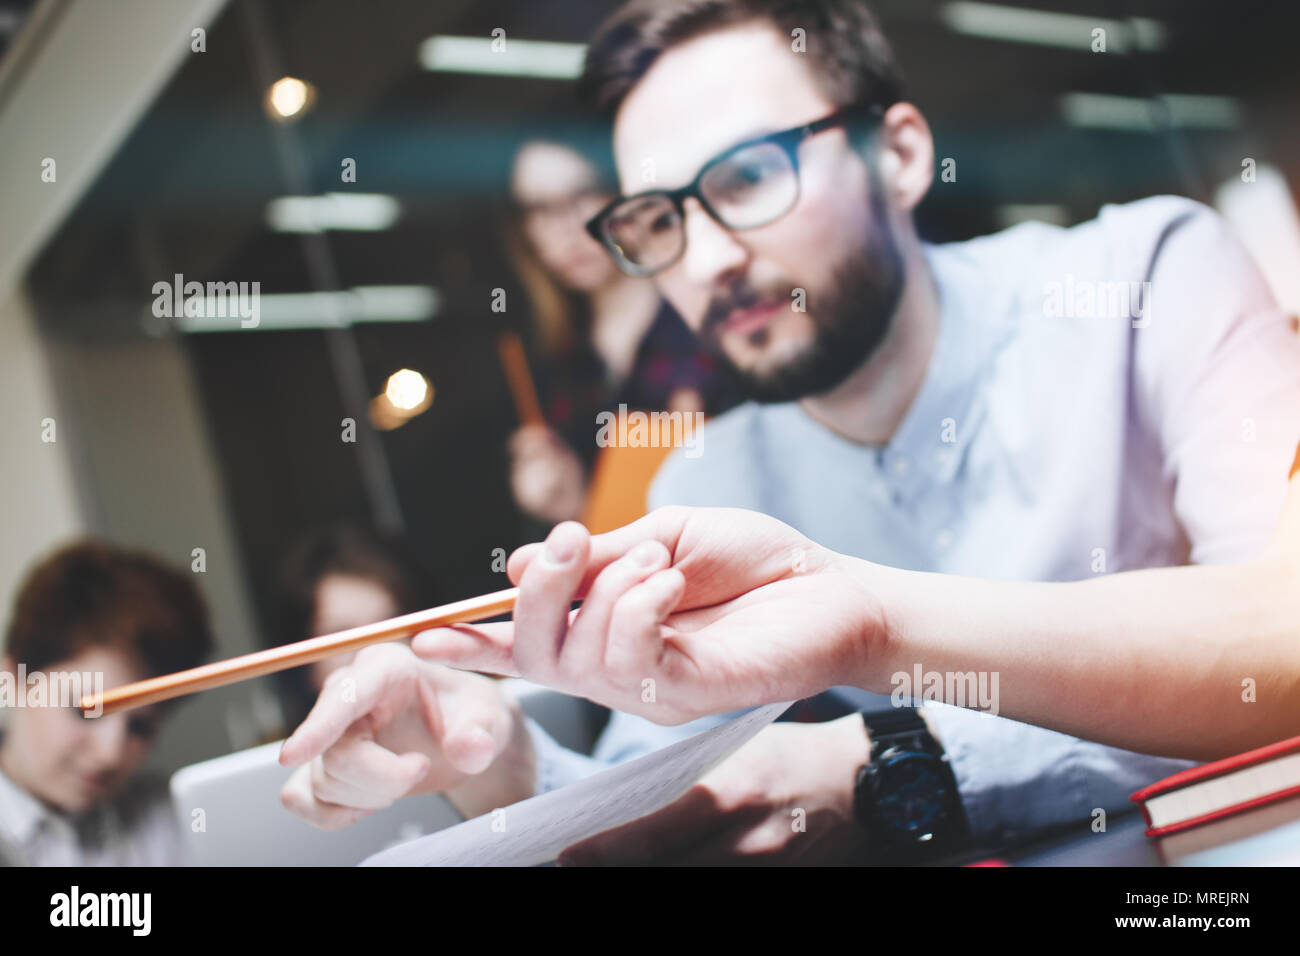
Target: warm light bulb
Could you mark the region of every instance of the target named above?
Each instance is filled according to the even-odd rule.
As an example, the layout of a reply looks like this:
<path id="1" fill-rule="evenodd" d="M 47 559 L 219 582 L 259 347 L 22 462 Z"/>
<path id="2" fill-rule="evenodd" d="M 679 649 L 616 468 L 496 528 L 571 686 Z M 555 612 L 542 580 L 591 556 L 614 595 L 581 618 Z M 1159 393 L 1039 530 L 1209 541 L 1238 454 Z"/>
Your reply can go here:
<path id="1" fill-rule="evenodd" d="M 285 77 L 273 83 L 268 93 L 268 103 L 273 113 L 282 118 L 289 118 L 301 112 L 307 105 L 312 96 L 312 87 L 301 79 L 290 77 Z"/>
<path id="2" fill-rule="evenodd" d="M 392 374 L 387 381 L 385 395 L 395 408 L 407 411 L 419 408 L 427 399 L 430 384 L 420 372 L 404 368 Z"/>

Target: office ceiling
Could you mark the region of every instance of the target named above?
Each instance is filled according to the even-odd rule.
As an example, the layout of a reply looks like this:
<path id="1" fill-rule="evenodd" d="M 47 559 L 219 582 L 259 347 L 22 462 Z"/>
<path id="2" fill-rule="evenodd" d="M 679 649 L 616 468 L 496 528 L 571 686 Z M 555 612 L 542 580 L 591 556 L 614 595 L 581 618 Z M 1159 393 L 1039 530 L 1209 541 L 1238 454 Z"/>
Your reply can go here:
<path id="1" fill-rule="evenodd" d="M 206 53 L 190 55 L 32 270 L 32 284 L 57 330 L 107 335 L 116 327 L 105 302 L 147 302 L 153 281 L 177 273 L 261 280 L 263 291 L 307 291 L 315 284 L 301 237 L 268 230 L 265 205 L 300 184 L 321 193 L 336 185 L 341 156 L 357 160 L 357 190 L 395 195 L 404 212 L 394 228 L 374 233 L 330 232 L 326 243 L 341 285 L 431 283 L 453 304 L 500 283 L 500 203 L 512 146 L 531 131 L 583 122 L 566 81 L 427 72 L 416 62 L 419 43 L 434 34 L 487 36 L 496 26 L 519 38 L 581 42 L 616 4 L 606 0 L 232 0 L 208 34 Z M 1236 172 L 1243 154 L 1280 165 L 1295 185 L 1300 168 L 1300 79 L 1291 45 L 1300 23 L 1300 4 L 1284 0 L 1034 0 L 1034 8 L 1106 18 L 1150 17 L 1165 25 L 1164 50 L 1138 56 L 1098 54 L 963 35 L 948 27 L 940 0 L 879 0 L 874 4 L 905 68 L 911 95 L 932 122 L 940 155 L 962 156 L 960 188 L 934 189 L 921 214 L 923 231 L 936 238 L 956 238 L 993 228 L 1010 205 L 1050 205 L 1067 219 L 1087 218 L 1102 203 L 1167 191 L 1196 195 Z M 1136 96 L 1160 93 L 1230 96 L 1242 106 L 1241 120 L 1234 128 L 1157 134 L 1081 128 L 1066 123 L 1060 103 L 1071 91 Z M 266 75 L 280 73 L 307 78 L 317 89 L 316 105 L 301 121 L 278 130 L 262 109 Z M 0 9 L 23 10 L 31 5 L 5 0 Z"/>

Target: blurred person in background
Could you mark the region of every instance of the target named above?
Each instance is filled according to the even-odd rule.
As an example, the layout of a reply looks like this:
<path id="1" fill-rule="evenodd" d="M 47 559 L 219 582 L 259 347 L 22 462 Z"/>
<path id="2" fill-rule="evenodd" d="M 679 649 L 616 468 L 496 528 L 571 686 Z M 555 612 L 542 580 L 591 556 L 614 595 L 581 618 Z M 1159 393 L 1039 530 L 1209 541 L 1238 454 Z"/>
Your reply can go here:
<path id="1" fill-rule="evenodd" d="M 285 644 L 373 623 L 432 605 L 427 579 L 417 560 L 401 542 L 358 527 L 339 525 L 313 531 L 291 546 L 282 563 L 277 596 L 278 635 Z M 330 673 L 351 662 L 356 652 L 321 660 L 277 675 L 281 690 L 281 703 L 288 728 L 295 727 L 306 716 Z"/>
<path id="2" fill-rule="evenodd" d="M 515 217 L 507 236 L 507 249 L 528 297 L 545 424 L 524 424 L 510 437 L 511 485 L 518 506 L 527 514 L 548 524 L 583 517 L 597 452 L 596 413 L 626 404 L 630 409 L 720 413 L 739 398 L 725 374 L 648 281 L 623 274 L 584 226 L 615 195 L 606 175 L 574 143 L 537 139 L 524 143 L 514 158 L 510 188 Z M 613 527 L 644 513 L 644 486 L 632 510 L 611 519 Z"/>
<path id="3" fill-rule="evenodd" d="M 165 703 L 97 717 L 84 717 L 73 701 L 47 700 L 40 706 L 11 707 L 0 742 L 0 837 L 23 862 L 33 865 L 179 865 L 186 861 L 164 781 L 138 775 L 173 704 Z M 56 674 L 102 674 L 102 685 L 84 689 L 87 693 L 198 666 L 212 649 L 212 638 L 202 597 L 188 576 L 143 553 L 121 550 L 99 542 L 71 544 L 37 563 L 21 585 L 9 625 L 2 665 L 20 694 L 25 692 L 33 674 L 41 673 L 50 687 Z"/>

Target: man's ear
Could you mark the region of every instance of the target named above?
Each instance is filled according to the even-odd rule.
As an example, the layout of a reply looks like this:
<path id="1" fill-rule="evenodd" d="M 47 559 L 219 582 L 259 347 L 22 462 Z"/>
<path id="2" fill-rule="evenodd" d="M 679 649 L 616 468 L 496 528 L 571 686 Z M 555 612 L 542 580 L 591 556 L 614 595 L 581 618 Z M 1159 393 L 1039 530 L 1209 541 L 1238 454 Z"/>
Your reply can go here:
<path id="1" fill-rule="evenodd" d="M 11 656 L 6 653 L 0 655 L 0 672 L 6 672 L 16 678 L 16 664 Z"/>
<path id="2" fill-rule="evenodd" d="M 917 107 L 907 102 L 899 102 L 890 107 L 882 117 L 879 141 L 879 167 L 882 181 L 891 201 L 896 208 L 909 212 L 917 206 L 927 193 L 933 180 L 934 166 L 934 147 L 932 135 L 927 122 Z"/>

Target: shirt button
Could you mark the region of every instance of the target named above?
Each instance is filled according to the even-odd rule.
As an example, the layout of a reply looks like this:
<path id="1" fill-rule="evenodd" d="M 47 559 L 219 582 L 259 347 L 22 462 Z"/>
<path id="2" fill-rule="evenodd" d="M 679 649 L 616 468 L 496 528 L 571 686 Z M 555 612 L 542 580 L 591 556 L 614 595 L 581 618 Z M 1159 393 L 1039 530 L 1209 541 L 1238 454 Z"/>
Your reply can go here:
<path id="1" fill-rule="evenodd" d="M 938 549 L 945 550 L 949 548 L 953 543 L 954 537 L 950 530 L 944 529 L 937 534 L 935 542 Z"/>
<path id="2" fill-rule="evenodd" d="M 894 459 L 893 464 L 894 471 L 899 475 L 903 475 L 906 474 L 910 466 L 908 460 L 904 457 L 901 456 Z"/>

